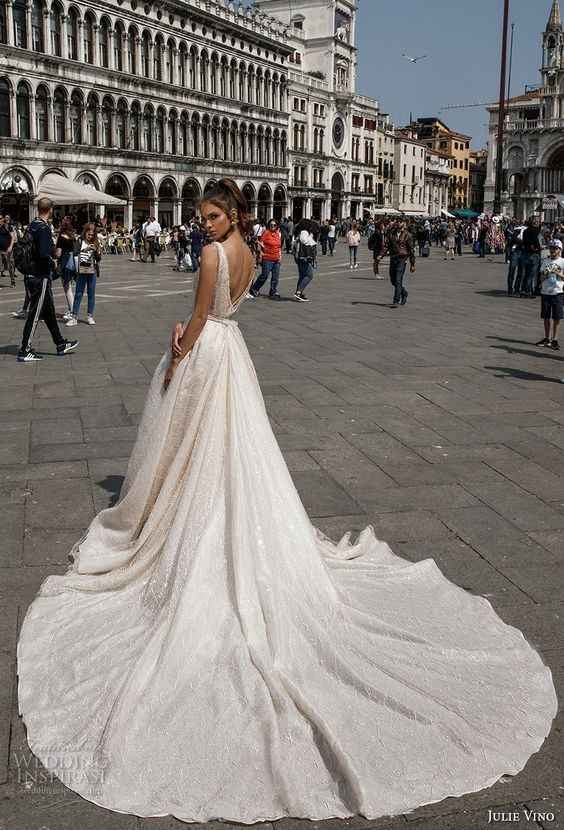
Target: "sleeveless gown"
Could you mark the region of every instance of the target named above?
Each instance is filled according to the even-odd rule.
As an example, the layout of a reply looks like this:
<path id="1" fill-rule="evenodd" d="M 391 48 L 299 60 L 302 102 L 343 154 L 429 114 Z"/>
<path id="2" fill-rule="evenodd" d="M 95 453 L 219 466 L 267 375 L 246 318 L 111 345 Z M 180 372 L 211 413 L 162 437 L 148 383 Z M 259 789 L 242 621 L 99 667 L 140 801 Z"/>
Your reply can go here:
<path id="1" fill-rule="evenodd" d="M 233 314 L 227 258 L 218 242 L 219 268 L 212 313 L 190 354 L 181 362 L 166 393 L 161 390 L 170 353 L 165 354 L 155 371 L 119 502 L 98 514 L 73 550 L 74 560 L 66 574 L 48 576 L 27 612 L 17 647 L 19 707 L 32 751 L 62 782 L 88 800 L 115 811 L 146 817 L 170 814 L 189 823 L 220 819 L 249 824 L 291 816 L 318 820 L 359 814 L 369 818 L 409 812 L 419 806 L 488 787 L 505 774 L 517 774 L 548 735 L 558 705 L 550 671 L 518 630 L 503 623 L 485 598 L 472 595 L 448 581 L 431 558 L 414 564 L 399 557 L 367 527 L 353 544 L 347 533 L 337 545 L 312 525 L 293 483 L 269 423 L 254 367 Z M 71 759 L 73 775 L 62 774 Z"/>

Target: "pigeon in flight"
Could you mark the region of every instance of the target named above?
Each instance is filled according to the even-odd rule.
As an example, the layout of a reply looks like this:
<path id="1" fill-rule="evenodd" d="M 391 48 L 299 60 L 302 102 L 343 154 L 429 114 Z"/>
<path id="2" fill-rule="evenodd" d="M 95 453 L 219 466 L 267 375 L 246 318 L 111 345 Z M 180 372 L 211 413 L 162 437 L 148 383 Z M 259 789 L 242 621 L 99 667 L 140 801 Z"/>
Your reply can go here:
<path id="1" fill-rule="evenodd" d="M 416 57 L 412 57 L 404 53 L 403 52 L 402 57 L 403 57 L 410 61 L 410 62 L 415 63 L 429 56 L 425 55 L 424 55 Z"/>

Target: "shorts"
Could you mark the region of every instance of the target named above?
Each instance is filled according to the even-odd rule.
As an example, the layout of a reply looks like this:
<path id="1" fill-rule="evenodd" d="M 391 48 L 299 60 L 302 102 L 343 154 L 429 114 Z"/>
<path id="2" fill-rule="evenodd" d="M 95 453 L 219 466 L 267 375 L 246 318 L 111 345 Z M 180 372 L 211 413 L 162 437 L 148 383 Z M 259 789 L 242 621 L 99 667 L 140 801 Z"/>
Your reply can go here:
<path id="1" fill-rule="evenodd" d="M 558 294 L 550 295 L 541 295 L 541 319 L 546 319 L 561 320 L 564 315 L 564 296 L 563 292 Z"/>

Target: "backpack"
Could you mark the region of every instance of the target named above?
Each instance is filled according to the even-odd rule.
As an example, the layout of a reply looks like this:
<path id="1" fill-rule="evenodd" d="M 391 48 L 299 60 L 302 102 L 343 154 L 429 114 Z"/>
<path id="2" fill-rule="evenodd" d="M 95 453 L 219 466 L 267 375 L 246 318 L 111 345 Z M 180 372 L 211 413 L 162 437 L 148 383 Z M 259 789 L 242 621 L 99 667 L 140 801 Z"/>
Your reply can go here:
<path id="1" fill-rule="evenodd" d="M 36 258 L 36 244 L 35 239 L 30 229 L 28 227 L 22 239 L 15 244 L 13 250 L 13 258 L 16 269 L 24 276 L 34 274 Z"/>

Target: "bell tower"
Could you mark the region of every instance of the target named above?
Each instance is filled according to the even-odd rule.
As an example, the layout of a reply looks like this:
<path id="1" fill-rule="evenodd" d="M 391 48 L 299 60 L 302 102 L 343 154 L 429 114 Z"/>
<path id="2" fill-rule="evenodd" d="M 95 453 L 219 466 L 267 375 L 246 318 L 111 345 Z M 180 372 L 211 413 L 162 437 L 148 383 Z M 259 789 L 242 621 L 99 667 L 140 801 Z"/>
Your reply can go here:
<path id="1" fill-rule="evenodd" d="M 541 70 L 544 86 L 551 88 L 560 88 L 561 80 L 564 75 L 564 34 L 559 0 L 553 0 L 549 18 L 543 37 L 543 60 Z"/>

